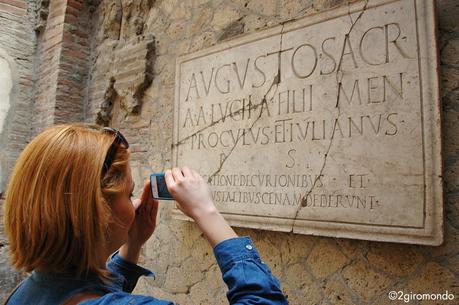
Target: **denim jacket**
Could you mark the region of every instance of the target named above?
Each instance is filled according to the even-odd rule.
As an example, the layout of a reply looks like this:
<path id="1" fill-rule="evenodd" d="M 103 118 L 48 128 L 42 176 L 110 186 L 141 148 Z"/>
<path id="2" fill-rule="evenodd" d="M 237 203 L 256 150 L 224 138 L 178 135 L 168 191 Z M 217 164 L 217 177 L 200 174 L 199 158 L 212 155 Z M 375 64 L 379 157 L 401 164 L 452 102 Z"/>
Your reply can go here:
<path id="1" fill-rule="evenodd" d="M 115 252 L 107 264 L 108 270 L 113 274 L 114 280 L 109 286 L 100 282 L 96 276 L 89 276 L 82 278 L 76 278 L 66 274 L 38 272 L 34 271 L 19 287 L 9 300 L 8 305 L 30 304 L 45 305 L 57 305 L 62 303 L 71 296 L 83 291 L 101 294 L 101 297 L 81 302 L 82 305 L 107 305 L 136 304 L 163 305 L 174 305 L 172 301 L 162 300 L 149 296 L 131 294 L 140 276 L 155 276 L 152 272 L 137 265 L 126 261 Z M 289 304 L 281 290 L 279 281 L 273 276 L 268 266 L 261 261 L 258 253 L 251 239 L 247 237 L 239 237 L 226 240 L 215 246 L 214 253 L 222 273 L 223 279 L 228 287 L 227 297 L 230 304 L 264 304 L 268 305 L 279 304 Z"/>

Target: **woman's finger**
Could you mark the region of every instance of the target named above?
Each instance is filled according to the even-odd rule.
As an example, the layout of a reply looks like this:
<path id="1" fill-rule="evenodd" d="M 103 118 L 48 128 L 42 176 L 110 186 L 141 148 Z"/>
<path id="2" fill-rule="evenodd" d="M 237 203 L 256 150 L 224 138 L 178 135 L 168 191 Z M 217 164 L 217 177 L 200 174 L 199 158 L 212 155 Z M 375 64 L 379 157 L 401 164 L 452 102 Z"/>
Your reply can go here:
<path id="1" fill-rule="evenodd" d="M 192 173 L 194 178 L 198 179 L 199 177 L 200 179 L 200 175 L 194 170 L 191 170 Z"/>
<path id="2" fill-rule="evenodd" d="M 174 178 L 174 179 L 176 182 L 183 181 L 184 179 L 184 177 L 182 171 L 178 168 L 173 168 L 172 170 L 172 174 Z"/>
<path id="3" fill-rule="evenodd" d="M 167 186 L 169 190 L 170 188 L 170 187 L 175 185 L 174 177 L 173 176 L 171 170 L 166 170 L 165 175 L 166 186 Z"/>
<path id="4" fill-rule="evenodd" d="M 193 175 L 191 171 L 188 167 L 184 166 L 181 171 L 182 171 L 184 177 L 192 177 Z"/>
<path id="5" fill-rule="evenodd" d="M 141 199 L 134 199 L 132 202 L 133 205 L 135 210 L 137 211 L 141 205 L 142 202 Z"/>
<path id="6" fill-rule="evenodd" d="M 156 219 L 158 211 L 159 205 L 159 201 L 155 199 L 154 198 L 151 202 L 150 219 L 154 222 L 156 222 Z"/>
<path id="7" fill-rule="evenodd" d="M 147 179 L 144 183 L 143 192 L 142 190 L 141 198 L 142 202 L 148 201 L 150 199 L 151 195 L 150 181 L 148 180 L 147 182 Z"/>

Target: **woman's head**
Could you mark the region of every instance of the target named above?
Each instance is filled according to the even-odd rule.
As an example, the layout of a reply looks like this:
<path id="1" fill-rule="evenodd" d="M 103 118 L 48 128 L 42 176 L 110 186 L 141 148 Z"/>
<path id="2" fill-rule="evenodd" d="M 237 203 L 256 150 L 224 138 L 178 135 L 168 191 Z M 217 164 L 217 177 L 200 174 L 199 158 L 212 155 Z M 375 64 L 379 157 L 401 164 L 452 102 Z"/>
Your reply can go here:
<path id="1" fill-rule="evenodd" d="M 55 126 L 45 130 L 30 142 L 21 154 L 14 167 L 6 193 L 4 223 L 9 242 L 13 265 L 20 269 L 30 271 L 35 269 L 54 272 L 73 270 L 80 274 L 90 271 L 105 277 L 104 260 L 108 251 L 126 241 L 128 229 L 134 217 L 133 205 L 127 206 L 126 193 L 132 190 L 132 179 L 129 167 L 129 152 L 124 146 L 114 142 L 115 134 L 104 131 L 95 125 L 69 124 Z M 117 145 L 116 152 L 107 171 L 103 170 L 103 164 L 111 145 Z M 120 203 L 125 207 L 120 215 Z"/>

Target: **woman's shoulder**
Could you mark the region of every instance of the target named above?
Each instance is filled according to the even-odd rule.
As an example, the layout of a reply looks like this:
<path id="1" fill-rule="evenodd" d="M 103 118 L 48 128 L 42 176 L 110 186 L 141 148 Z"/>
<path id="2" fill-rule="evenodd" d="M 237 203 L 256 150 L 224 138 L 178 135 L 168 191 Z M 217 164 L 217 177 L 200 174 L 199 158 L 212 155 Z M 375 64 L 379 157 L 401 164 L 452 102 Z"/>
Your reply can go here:
<path id="1" fill-rule="evenodd" d="M 174 305 L 175 303 L 165 300 L 160 300 L 150 296 L 132 294 L 125 292 L 113 292 L 104 295 L 98 298 L 93 299 L 78 303 L 81 305 L 114 305 L 129 304 L 144 305 L 142 304 L 149 305 Z"/>

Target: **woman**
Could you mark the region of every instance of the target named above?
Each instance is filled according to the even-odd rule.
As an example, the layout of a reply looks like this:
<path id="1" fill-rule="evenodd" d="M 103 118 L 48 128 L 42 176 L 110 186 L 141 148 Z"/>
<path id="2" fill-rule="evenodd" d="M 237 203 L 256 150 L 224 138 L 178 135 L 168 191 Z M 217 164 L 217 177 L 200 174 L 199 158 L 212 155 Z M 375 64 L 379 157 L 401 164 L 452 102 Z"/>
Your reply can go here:
<path id="1" fill-rule="evenodd" d="M 159 300 L 149 296 L 131 295 L 139 277 L 153 275 L 150 271 L 136 265 L 142 245 L 149 239 L 155 229 L 158 202 L 152 199 L 149 182 L 144 183 L 141 198 L 131 201 L 134 185 L 129 164 L 128 141 L 115 129 L 80 124 L 57 125 L 44 131 L 28 144 L 20 156 L 12 173 L 6 194 L 4 224 L 9 241 L 12 263 L 16 267 L 32 274 L 12 292 L 7 304 L 89 304 L 173 304 L 169 301 Z M 231 304 L 287 304 L 279 283 L 266 265 L 262 263 L 250 238 L 239 238 L 222 217 L 213 203 L 208 186 L 199 174 L 185 167 L 168 170 L 165 177 L 168 188 L 182 211 L 194 220 L 212 246 L 224 280 L 229 288 L 227 296 Z"/>

